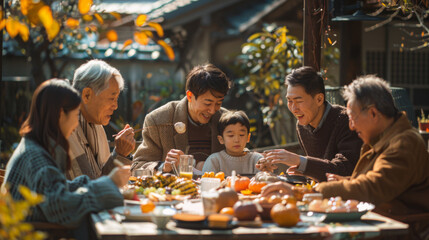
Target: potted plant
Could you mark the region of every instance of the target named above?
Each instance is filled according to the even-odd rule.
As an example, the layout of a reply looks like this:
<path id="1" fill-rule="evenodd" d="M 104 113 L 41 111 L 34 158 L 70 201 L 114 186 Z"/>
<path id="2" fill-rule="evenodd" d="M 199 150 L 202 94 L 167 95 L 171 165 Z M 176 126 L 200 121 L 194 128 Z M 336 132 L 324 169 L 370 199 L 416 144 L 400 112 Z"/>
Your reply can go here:
<path id="1" fill-rule="evenodd" d="M 419 129 L 420 131 L 429 132 L 429 114 L 428 117 L 425 117 L 423 109 L 421 109 L 421 119 L 419 116 L 418 119 Z"/>

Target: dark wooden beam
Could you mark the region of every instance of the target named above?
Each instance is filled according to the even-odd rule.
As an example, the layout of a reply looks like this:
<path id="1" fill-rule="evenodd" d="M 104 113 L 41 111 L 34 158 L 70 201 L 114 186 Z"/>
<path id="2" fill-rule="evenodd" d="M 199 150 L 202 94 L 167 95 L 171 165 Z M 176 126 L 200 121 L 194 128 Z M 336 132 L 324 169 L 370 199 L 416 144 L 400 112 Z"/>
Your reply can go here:
<path id="1" fill-rule="evenodd" d="M 304 66 L 310 66 L 318 71 L 320 70 L 321 54 L 322 38 L 322 34 L 324 30 L 328 16 L 328 0 L 304 0 L 304 37 L 303 35 L 304 43 L 304 47 L 303 51 L 304 55 Z"/>
<path id="2" fill-rule="evenodd" d="M 351 21 L 347 22 L 341 22 L 340 29 L 341 27 L 340 42 L 340 86 L 347 85 L 353 81 L 357 76 L 362 75 L 362 22 L 358 21 Z"/>

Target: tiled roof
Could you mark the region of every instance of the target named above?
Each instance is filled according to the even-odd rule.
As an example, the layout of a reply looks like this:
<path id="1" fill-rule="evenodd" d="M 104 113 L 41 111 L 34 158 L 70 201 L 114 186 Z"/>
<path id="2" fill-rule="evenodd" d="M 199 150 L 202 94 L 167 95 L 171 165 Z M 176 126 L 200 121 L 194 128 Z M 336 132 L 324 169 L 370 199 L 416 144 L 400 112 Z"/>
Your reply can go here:
<path id="1" fill-rule="evenodd" d="M 150 18 L 154 19 L 181 9 L 182 8 L 188 7 L 194 3 L 199 2 L 204 2 L 208 0 L 161 0 L 155 1 L 127 0 L 122 1 L 120 0 L 112 1 L 114 0 L 104 0 L 98 4 L 94 4 L 94 10 L 101 11 L 112 12 L 116 12 L 124 14 L 147 14 Z"/>
<path id="2" fill-rule="evenodd" d="M 246 30 L 251 26 L 257 22 L 263 17 L 268 14 L 279 6 L 288 0 L 259 0 L 251 4 L 245 5 L 244 7 L 236 10 L 234 14 L 230 14 L 226 17 L 231 26 L 227 30 L 228 34 L 234 35 L 242 33 Z"/>

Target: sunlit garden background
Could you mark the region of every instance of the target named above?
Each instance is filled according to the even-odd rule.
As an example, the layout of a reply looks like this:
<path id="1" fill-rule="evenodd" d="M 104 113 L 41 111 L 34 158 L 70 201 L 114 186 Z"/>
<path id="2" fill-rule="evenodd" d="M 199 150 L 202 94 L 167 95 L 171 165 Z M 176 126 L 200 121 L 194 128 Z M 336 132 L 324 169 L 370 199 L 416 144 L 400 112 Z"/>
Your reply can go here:
<path id="1" fill-rule="evenodd" d="M 373 73 L 385 78 L 403 94 L 407 94 L 402 104 L 416 126 L 418 117 L 429 112 L 428 96 L 429 92 L 429 65 L 427 17 L 428 1 L 388 1 L 384 0 L 312 1 L 329 9 L 328 14 L 322 16 L 320 9 L 313 6 L 312 15 L 320 21 L 305 20 L 304 0 L 252 0 L 248 1 L 182 0 L 67 0 L 3 0 L 0 27 L 3 31 L 2 40 L 2 68 L 0 113 L 1 167 L 5 165 L 19 139 L 18 130 L 27 113 L 33 90 L 43 81 L 54 77 L 72 79 L 74 70 L 88 59 L 98 58 L 106 61 L 120 70 L 126 82 L 126 89 L 120 96 L 119 107 L 106 131 L 111 134 L 127 123 L 138 128 L 143 122 L 145 114 L 171 100 L 181 99 L 184 95 L 184 79 L 187 72 L 195 65 L 210 62 L 224 70 L 235 84 L 223 107 L 245 110 L 252 122 L 252 136 L 249 148 L 260 148 L 276 145 L 296 144 L 295 121 L 285 105 L 284 78 L 292 69 L 303 65 L 306 53 L 304 47 L 318 41 L 321 58 L 312 65 L 319 69 L 328 86 L 328 98 L 335 103 L 344 104 L 339 96 L 339 87 L 351 81 L 358 75 Z M 312 36 L 306 32 L 316 30 L 321 34 Z"/>

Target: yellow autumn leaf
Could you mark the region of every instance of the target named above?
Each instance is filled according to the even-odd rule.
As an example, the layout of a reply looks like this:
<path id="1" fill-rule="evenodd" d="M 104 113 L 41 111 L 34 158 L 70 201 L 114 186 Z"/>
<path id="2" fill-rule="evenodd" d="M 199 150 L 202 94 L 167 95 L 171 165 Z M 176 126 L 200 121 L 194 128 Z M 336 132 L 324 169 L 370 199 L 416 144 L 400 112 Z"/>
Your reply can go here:
<path id="1" fill-rule="evenodd" d="M 26 16 L 28 14 L 28 10 L 29 8 L 32 4 L 32 0 L 22 0 L 20 1 L 21 7 L 21 11 L 24 16 Z"/>
<path id="2" fill-rule="evenodd" d="M 66 26 L 72 29 L 76 29 L 79 25 L 79 21 L 76 19 L 72 18 L 68 18 L 66 21 Z"/>
<path id="3" fill-rule="evenodd" d="M 52 12 L 49 6 L 43 6 L 38 12 L 38 14 L 39 18 L 46 29 L 50 27 L 53 24 L 54 20 L 52 14 Z"/>
<path id="4" fill-rule="evenodd" d="M 153 33 L 152 32 L 148 30 L 143 30 L 145 31 L 141 31 L 145 34 L 146 34 L 146 36 L 150 37 L 148 38 L 153 38 Z"/>
<path id="5" fill-rule="evenodd" d="M 21 223 L 20 225 L 19 223 L 18 229 L 19 227 L 20 231 L 24 232 L 31 231 L 33 230 L 33 226 L 29 223 Z"/>
<path id="6" fill-rule="evenodd" d="M 28 187 L 21 185 L 19 187 L 18 185 L 18 190 L 27 202 L 31 205 L 36 205 L 44 201 L 44 199 L 43 195 L 32 192 Z"/>
<path id="7" fill-rule="evenodd" d="M 93 20 L 93 16 L 89 15 L 83 15 L 82 17 L 84 21 L 85 21 L 89 22 Z"/>
<path id="8" fill-rule="evenodd" d="M 106 35 L 108 40 L 111 42 L 117 41 L 118 37 L 118 36 L 115 30 L 109 30 Z"/>
<path id="9" fill-rule="evenodd" d="M 135 32 L 134 35 L 134 40 L 138 43 L 142 45 L 147 45 L 149 41 L 149 39 L 147 35 L 143 32 Z"/>
<path id="10" fill-rule="evenodd" d="M 119 13 L 115 12 L 110 12 L 110 14 L 118 20 L 120 20 L 121 19 L 121 15 Z"/>
<path id="11" fill-rule="evenodd" d="M 20 22 L 10 17 L 9 17 L 6 22 L 6 29 L 11 38 L 15 38 L 19 31 Z"/>
<path id="12" fill-rule="evenodd" d="M 57 36 L 60 30 L 60 24 L 59 26 L 58 22 L 54 21 L 49 28 L 46 29 L 48 37 L 48 40 L 51 41 Z"/>
<path id="13" fill-rule="evenodd" d="M 264 89 L 264 94 L 267 96 L 271 95 L 270 94 L 270 90 L 267 88 Z"/>
<path id="14" fill-rule="evenodd" d="M 130 39 L 129 39 L 125 41 L 121 50 L 121 51 L 125 50 L 125 48 L 133 43 L 134 42 Z"/>
<path id="15" fill-rule="evenodd" d="M 1 30 L 5 27 L 6 23 L 6 19 L 2 19 L 0 22 L 0 30 Z"/>
<path id="16" fill-rule="evenodd" d="M 21 23 L 18 29 L 19 31 L 19 33 L 23 41 L 26 42 L 28 41 L 30 32 L 29 33 L 29 29 L 26 24 Z"/>
<path id="17" fill-rule="evenodd" d="M 93 1 L 91 0 L 79 0 L 78 6 L 79 12 L 83 15 L 88 13 L 93 3 Z"/>
<path id="18" fill-rule="evenodd" d="M 32 1 L 28 8 L 28 12 L 27 17 L 30 21 L 32 24 L 37 25 L 41 22 L 40 21 L 38 13 L 41 8 L 45 6 L 44 2 L 42 1 L 37 2 L 39 3 L 33 3 Z"/>
<path id="19" fill-rule="evenodd" d="M 153 22 L 148 22 L 148 25 L 156 30 L 157 33 L 159 37 L 163 37 L 164 36 L 164 32 L 162 26 L 160 24 Z"/>
<path id="20" fill-rule="evenodd" d="M 175 58 L 175 55 L 173 50 L 167 43 L 166 44 L 164 40 L 158 40 L 157 43 L 162 46 L 168 57 L 172 62 Z"/>
<path id="21" fill-rule="evenodd" d="M 147 15 L 143 14 L 142 14 L 140 15 L 139 15 L 135 21 L 136 26 L 141 26 L 145 24 L 147 19 Z"/>
<path id="22" fill-rule="evenodd" d="M 96 19 L 97 19 L 100 24 L 103 24 L 104 22 L 103 18 L 97 13 L 94 14 L 94 15 Z"/>
<path id="23" fill-rule="evenodd" d="M 44 26 L 46 30 L 48 37 L 49 41 L 52 41 L 56 36 L 59 32 L 60 28 L 60 26 L 57 21 L 53 19 L 52 13 L 51 9 L 47 6 L 43 6 L 38 12 L 38 17 L 39 15 L 40 20 Z"/>

